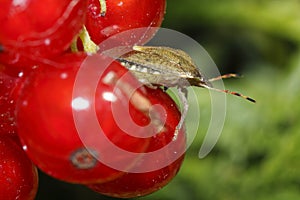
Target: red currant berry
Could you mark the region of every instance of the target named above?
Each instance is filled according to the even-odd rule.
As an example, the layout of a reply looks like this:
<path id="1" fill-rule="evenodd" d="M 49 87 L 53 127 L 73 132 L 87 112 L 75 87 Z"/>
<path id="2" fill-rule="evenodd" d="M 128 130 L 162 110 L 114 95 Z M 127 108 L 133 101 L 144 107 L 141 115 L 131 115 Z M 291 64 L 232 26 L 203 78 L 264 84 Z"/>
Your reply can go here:
<path id="1" fill-rule="evenodd" d="M 11 74 L 14 76 L 19 76 L 17 75 L 21 72 L 28 71 L 28 72 L 34 69 L 35 69 L 38 64 L 39 63 L 43 63 L 48 61 L 48 59 L 36 57 L 29 57 L 25 55 L 22 55 L 18 53 L 14 52 L 0 52 L 0 63 L 4 64 L 6 66 L 5 69 L 5 73 Z"/>
<path id="2" fill-rule="evenodd" d="M 147 195 L 159 190 L 169 183 L 175 176 L 179 170 L 183 160 L 183 157 L 182 157 L 170 165 L 162 169 L 151 172 L 143 173 L 128 173 L 117 179 L 110 182 L 99 184 L 89 185 L 88 187 L 94 191 L 108 196 L 119 198 L 133 198 Z"/>
<path id="3" fill-rule="evenodd" d="M 114 35 L 118 33 L 136 28 L 153 27 L 158 27 L 161 25 L 165 12 L 166 0 L 142 0 L 144 1 L 136 0 L 100 0 L 100 2 L 105 2 L 101 4 L 106 4 L 106 7 L 100 5 L 99 0 L 89 0 L 89 3 L 87 16 L 86 27 L 90 35 L 92 40 L 97 44 Z M 128 42 L 128 40 L 135 40 L 139 41 L 140 38 L 133 38 L 145 35 L 147 30 L 145 29 L 143 33 L 139 33 L 138 36 L 130 35 L 132 36 L 124 38 L 123 42 Z M 148 36 L 150 37 L 153 35 L 153 31 L 149 30 Z M 134 44 L 136 42 L 130 42 L 130 44 Z"/>
<path id="4" fill-rule="evenodd" d="M 147 89 L 148 97 L 152 102 L 154 104 L 162 105 L 165 110 L 166 108 L 167 117 L 165 129 L 162 133 L 152 137 L 146 152 L 153 152 L 163 148 L 169 148 L 163 153 L 158 153 L 155 160 L 144 160 L 143 165 L 154 167 L 159 160 L 169 160 L 173 158 L 175 161 L 160 169 L 148 172 L 140 173 L 134 173 L 130 172 L 110 182 L 98 184 L 88 185 L 89 188 L 99 193 L 109 196 L 120 198 L 132 198 L 149 194 L 160 189 L 170 182 L 177 173 L 182 163 L 184 156 L 186 138 L 183 131 L 180 131 L 174 142 L 174 131 L 180 119 L 180 114 L 174 102 L 167 94 L 160 90 Z M 173 139 L 174 145 L 169 147 L 168 145 Z M 178 153 L 179 155 L 176 161 L 173 156 Z"/>
<path id="5" fill-rule="evenodd" d="M 17 120 L 19 135 L 26 152 L 36 165 L 46 173 L 56 178 L 70 182 L 77 183 L 85 183 L 104 182 L 112 180 L 123 174 L 120 170 L 113 169 L 98 161 L 97 158 L 102 158 L 107 154 L 104 150 L 110 152 L 109 148 L 102 150 L 108 145 L 105 140 L 97 140 L 98 136 L 98 132 L 93 128 L 91 120 L 85 119 L 80 122 L 84 127 L 83 133 L 78 131 L 74 121 L 73 112 L 80 110 L 84 113 L 89 112 L 95 101 L 95 110 L 98 122 L 109 141 L 119 148 L 131 152 L 139 153 L 145 151 L 149 144 L 151 138 L 140 138 L 129 135 L 120 128 L 116 123 L 111 107 L 123 108 L 127 105 L 123 102 L 130 102 L 127 93 L 138 84 L 136 79 L 130 76 L 115 90 L 115 83 L 106 83 L 110 78 L 112 73 L 116 75 L 116 79 L 128 71 L 118 63 L 114 61 L 100 78 L 96 73 L 89 74 L 86 78 L 87 82 L 93 76 L 100 79 L 97 86 L 94 96 L 90 97 L 84 96 L 73 97 L 74 86 L 77 73 L 86 56 L 81 54 L 71 54 L 55 61 L 58 62 L 57 67 L 49 66 L 42 66 L 36 70 L 26 81 L 17 104 Z M 129 104 L 129 110 L 133 121 L 141 126 L 149 124 L 149 118 L 134 105 Z M 126 168 L 131 167 L 137 158 L 127 161 L 126 158 L 116 155 L 114 157 L 112 150 L 109 159 L 116 163 L 123 162 Z M 144 96 L 141 88 L 134 93 L 136 101 L 144 105 L 147 100 Z M 100 69 L 105 67 L 101 64 L 105 62 L 105 57 L 99 57 L 99 59 L 90 69 Z M 79 86 L 81 91 L 89 91 L 93 92 L 90 85 L 87 83 Z M 129 124 L 131 117 L 121 113 L 122 121 Z"/>
<path id="6" fill-rule="evenodd" d="M 4 65 L 2 69 L 0 64 L 0 135 L 4 135 L 17 136 L 17 130 L 15 118 L 15 114 L 16 100 L 18 96 L 18 92 L 20 88 L 21 82 L 21 78 L 16 77 L 3 73 L 5 72 Z"/>
<path id="7" fill-rule="evenodd" d="M 0 8 L 8 8 L 0 12 L 0 20 L 1 26 L 0 39 L 0 43 L 3 47 L 5 51 L 17 53 L 33 59 L 37 56 L 40 57 L 48 57 L 51 55 L 59 54 L 68 48 L 74 38 L 81 29 L 85 19 L 85 15 L 87 8 L 87 0 L 48 0 L 44 1 L 32 0 L 23 1 L 5 0 L 0 3 Z"/>
<path id="8" fill-rule="evenodd" d="M 38 185 L 38 175 L 36 167 L 32 163 L 28 158 L 20 146 L 16 143 L 10 138 L 2 135 L 0 135 L 0 199 L 7 200 L 33 200 L 36 194 Z"/>

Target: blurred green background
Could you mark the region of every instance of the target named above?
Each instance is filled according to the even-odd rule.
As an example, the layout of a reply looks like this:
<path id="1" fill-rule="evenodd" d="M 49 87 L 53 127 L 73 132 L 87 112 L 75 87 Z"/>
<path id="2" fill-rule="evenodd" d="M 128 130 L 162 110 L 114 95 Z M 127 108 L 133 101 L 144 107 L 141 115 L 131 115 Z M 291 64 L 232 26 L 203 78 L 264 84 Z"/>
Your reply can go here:
<path id="1" fill-rule="evenodd" d="M 198 153 L 209 122 L 209 115 L 201 117 L 203 126 L 199 131 L 197 137 L 187 152 L 185 161 L 178 175 L 171 183 L 161 190 L 149 196 L 140 198 L 142 200 L 179 200 L 186 199 L 209 200 L 253 200 L 291 200 L 300 199 L 300 134 L 300 8 L 300 2 L 296 0 L 254 0 L 250 1 L 234 0 L 183 0 L 168 0 L 167 11 L 163 27 L 173 29 L 188 35 L 199 42 L 209 53 L 219 68 L 221 73 L 236 72 L 244 75 L 243 79 L 225 80 L 225 86 L 230 89 L 240 91 L 256 99 L 259 102 L 255 105 L 229 95 L 227 101 L 227 115 L 225 125 L 221 136 L 217 144 L 211 153 L 203 159 L 198 159 Z M 81 186 L 62 183 L 41 174 L 41 182 L 37 199 L 42 200 L 48 199 L 97 200 L 108 198 L 92 192 Z M 202 107 L 209 103 L 210 99 L 207 92 L 200 90 L 199 95 Z M 187 125 L 195 122 L 188 120 Z"/>

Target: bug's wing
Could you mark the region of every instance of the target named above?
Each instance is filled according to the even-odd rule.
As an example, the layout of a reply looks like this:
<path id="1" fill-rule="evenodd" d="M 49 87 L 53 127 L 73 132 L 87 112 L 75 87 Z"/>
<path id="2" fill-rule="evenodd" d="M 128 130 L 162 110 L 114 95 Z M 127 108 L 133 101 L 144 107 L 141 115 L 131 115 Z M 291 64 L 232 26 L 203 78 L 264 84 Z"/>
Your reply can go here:
<path id="1" fill-rule="evenodd" d="M 115 47 L 110 49 L 102 50 L 101 53 L 103 55 L 110 57 L 114 59 L 116 59 L 125 54 L 133 50 L 132 49 L 132 48 L 125 46 L 117 46 L 119 47 Z"/>
<path id="2" fill-rule="evenodd" d="M 196 66 L 192 58 L 187 53 L 180 49 L 176 49 L 168 47 L 146 46 L 134 46 L 133 49 L 137 51 L 152 53 L 157 53 L 162 55 L 172 56 L 176 55 L 177 58 L 181 58 L 176 60 L 178 60 L 179 61 L 181 59 L 185 59 L 191 65 L 195 67 L 197 67 Z"/>
<path id="3" fill-rule="evenodd" d="M 147 73 L 151 73 L 151 71 L 159 72 L 160 74 L 173 75 L 178 76 L 184 78 L 188 78 L 197 77 L 201 76 L 197 67 L 193 62 L 191 57 L 186 53 L 184 51 L 167 47 L 142 46 L 134 46 L 132 50 L 129 51 L 127 46 L 118 47 L 105 51 L 102 53 L 113 58 L 120 61 L 124 61 L 128 62 L 132 65 L 138 65 L 142 66 L 147 69 Z"/>
<path id="4" fill-rule="evenodd" d="M 134 46 L 133 48 L 135 52 L 147 54 L 149 58 L 150 57 L 155 58 L 150 60 L 155 60 L 153 59 L 160 60 L 164 66 L 163 67 L 164 70 L 170 71 L 175 73 L 183 78 L 193 77 L 198 76 L 200 76 L 198 68 L 197 68 L 192 59 L 188 54 L 181 50 L 168 47 L 145 46 L 144 46 Z"/>

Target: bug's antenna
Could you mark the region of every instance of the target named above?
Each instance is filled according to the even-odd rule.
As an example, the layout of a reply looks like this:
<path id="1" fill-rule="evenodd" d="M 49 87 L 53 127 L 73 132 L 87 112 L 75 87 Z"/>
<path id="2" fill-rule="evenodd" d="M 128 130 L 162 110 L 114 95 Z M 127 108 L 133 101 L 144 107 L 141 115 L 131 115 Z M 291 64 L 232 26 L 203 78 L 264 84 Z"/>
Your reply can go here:
<path id="1" fill-rule="evenodd" d="M 210 83 L 211 82 L 223 79 L 232 78 L 238 78 L 242 76 L 237 74 L 231 73 L 230 74 L 226 74 L 219 76 L 209 79 Z"/>
<path id="2" fill-rule="evenodd" d="M 227 90 L 223 90 L 216 88 L 210 87 L 206 85 L 201 85 L 201 86 L 210 90 L 215 90 L 213 91 L 221 92 L 237 96 L 241 97 L 251 102 L 256 103 L 256 100 L 253 99 L 240 93 L 234 92 Z"/>

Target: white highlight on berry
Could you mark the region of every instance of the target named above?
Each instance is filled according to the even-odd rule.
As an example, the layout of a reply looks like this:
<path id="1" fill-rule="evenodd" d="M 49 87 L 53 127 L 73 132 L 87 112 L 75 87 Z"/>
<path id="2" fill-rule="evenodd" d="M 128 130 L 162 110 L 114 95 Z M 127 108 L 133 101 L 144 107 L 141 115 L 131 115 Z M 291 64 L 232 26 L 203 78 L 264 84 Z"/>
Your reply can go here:
<path id="1" fill-rule="evenodd" d="M 121 1 L 116 5 L 121 6 L 123 5 L 123 1 Z"/>
<path id="2" fill-rule="evenodd" d="M 108 72 L 104 78 L 103 76 L 102 83 L 107 84 L 111 84 L 116 77 L 116 74 L 113 72 L 109 72 L 109 74 Z"/>
<path id="3" fill-rule="evenodd" d="M 27 5 L 29 3 L 25 0 L 26 1 L 22 0 L 13 0 L 12 3 L 13 6 L 18 6 L 23 7 Z"/>
<path id="4" fill-rule="evenodd" d="M 64 79 L 68 78 L 68 74 L 66 73 L 62 73 L 60 76 L 61 79 Z"/>
<path id="5" fill-rule="evenodd" d="M 18 76 L 19 78 L 23 77 L 24 73 L 23 72 L 19 72 Z"/>
<path id="6" fill-rule="evenodd" d="M 50 45 L 51 41 L 48 37 L 47 39 L 44 40 L 44 43 L 46 46 Z"/>
<path id="7" fill-rule="evenodd" d="M 81 97 L 78 97 L 72 100 L 72 104 L 71 104 L 73 109 L 77 111 L 84 110 L 90 107 L 90 105 L 89 101 Z"/>
<path id="8" fill-rule="evenodd" d="M 28 148 L 27 145 L 23 145 L 22 148 L 24 151 L 27 151 Z"/>
<path id="9" fill-rule="evenodd" d="M 105 100 L 112 102 L 114 102 L 118 99 L 117 98 L 113 93 L 109 92 L 104 92 L 102 96 Z"/>

